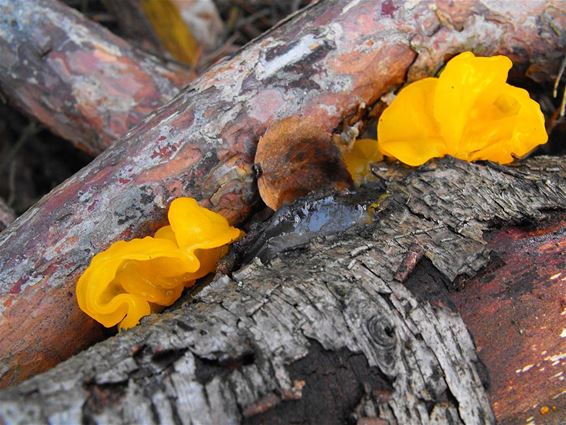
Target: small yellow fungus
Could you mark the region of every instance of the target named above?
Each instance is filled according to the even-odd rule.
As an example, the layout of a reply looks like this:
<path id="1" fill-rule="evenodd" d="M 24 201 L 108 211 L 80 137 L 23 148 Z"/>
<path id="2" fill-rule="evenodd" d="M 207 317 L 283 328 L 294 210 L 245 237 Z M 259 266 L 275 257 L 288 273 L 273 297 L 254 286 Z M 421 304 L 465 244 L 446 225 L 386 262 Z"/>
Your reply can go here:
<path id="1" fill-rule="evenodd" d="M 355 183 L 363 183 L 370 174 L 371 172 L 369 164 L 380 161 L 384 158 L 379 151 L 377 141 L 372 139 L 360 139 L 355 141 L 351 149 L 347 152 L 343 156 L 347 169 Z"/>
<path id="2" fill-rule="evenodd" d="M 125 329 L 135 326 L 142 317 L 174 303 L 180 296 L 184 288 L 193 285 L 195 280 L 213 271 L 219 259 L 226 254 L 229 244 L 240 238 L 243 232 L 230 226 L 226 219 L 220 215 L 202 207 L 192 198 L 177 198 L 172 202 L 168 213 L 169 225 L 160 228 L 153 237 L 138 238 L 128 241 L 119 241 L 113 244 L 106 250 L 94 256 L 90 264 L 78 281 L 76 291 L 79 306 L 87 314 L 108 328 L 119 323 L 119 328 Z"/>
<path id="3" fill-rule="evenodd" d="M 410 84 L 401 90 L 389 107 L 384 110 L 378 122 L 378 145 L 381 152 L 411 166 L 418 166 L 432 158 L 450 155 L 466 161 L 489 160 L 504 164 L 526 155 L 538 145 L 546 143 L 547 135 L 544 125 L 544 117 L 537 102 L 531 99 L 527 91 L 507 84 L 507 74 L 513 63 L 506 56 L 476 57 L 472 52 L 465 52 L 450 60 L 438 78 L 426 78 Z"/>

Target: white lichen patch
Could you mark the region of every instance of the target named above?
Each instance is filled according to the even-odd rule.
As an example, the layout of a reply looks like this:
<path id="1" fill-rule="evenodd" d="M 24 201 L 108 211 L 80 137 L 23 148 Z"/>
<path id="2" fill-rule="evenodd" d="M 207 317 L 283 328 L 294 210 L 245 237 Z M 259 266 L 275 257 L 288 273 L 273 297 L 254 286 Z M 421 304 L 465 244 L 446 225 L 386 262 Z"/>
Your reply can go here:
<path id="1" fill-rule="evenodd" d="M 264 55 L 256 67 L 256 71 L 255 75 L 258 80 L 262 80 L 272 76 L 282 69 L 299 61 L 310 54 L 324 42 L 316 37 L 312 34 L 307 34 L 300 39 L 293 47 L 283 54 L 278 56 L 271 60 L 266 60 Z"/>

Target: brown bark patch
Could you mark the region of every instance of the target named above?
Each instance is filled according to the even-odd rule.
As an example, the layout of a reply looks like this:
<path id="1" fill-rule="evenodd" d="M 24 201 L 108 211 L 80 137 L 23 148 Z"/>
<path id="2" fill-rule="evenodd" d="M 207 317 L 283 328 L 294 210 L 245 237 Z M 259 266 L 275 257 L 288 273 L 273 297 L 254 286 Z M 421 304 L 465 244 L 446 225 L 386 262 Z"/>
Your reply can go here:
<path id="1" fill-rule="evenodd" d="M 258 177 L 258 186 L 261 198 L 269 207 L 275 210 L 281 206 L 309 193 L 314 190 L 331 187 L 341 190 L 351 185 L 352 181 L 343 161 L 338 148 L 333 144 L 330 133 L 318 124 L 306 118 L 293 116 L 283 120 L 273 125 L 259 141 L 255 161 Z"/>

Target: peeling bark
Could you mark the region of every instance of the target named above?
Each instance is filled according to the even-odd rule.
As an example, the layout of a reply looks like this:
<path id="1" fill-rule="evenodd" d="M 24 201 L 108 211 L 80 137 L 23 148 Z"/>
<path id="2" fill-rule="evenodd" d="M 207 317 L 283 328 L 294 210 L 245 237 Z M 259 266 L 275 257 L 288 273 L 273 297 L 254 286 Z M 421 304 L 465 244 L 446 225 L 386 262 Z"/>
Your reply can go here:
<path id="1" fill-rule="evenodd" d="M 512 168 L 496 169 L 490 165 L 471 164 L 450 159 L 435 161 L 387 184 L 388 197 L 382 202 L 371 224 L 352 228 L 343 234 L 316 238 L 303 248 L 283 253 L 267 266 L 256 260 L 232 276 L 218 275 L 213 282 L 172 311 L 145 318 L 140 326 L 106 340 L 37 377 L 0 393 L 0 421 L 7 423 L 157 423 L 334 424 L 478 424 L 495 423 L 485 389 L 485 372 L 462 320 L 445 294 L 461 275 L 474 275 L 490 264 L 490 250 L 484 235 L 502 223 L 539 223 L 551 211 L 566 209 L 566 164 L 560 158 L 538 158 Z M 415 250 L 417 244 L 424 252 L 402 283 L 395 278 Z"/>
<path id="2" fill-rule="evenodd" d="M 249 45 L 233 58 L 213 67 L 172 102 L 144 120 L 142 124 L 28 211 L 0 235 L 0 362 L 5 369 L 0 382 L 4 385 L 15 382 L 47 368 L 83 348 L 100 336 L 100 328 L 78 310 L 74 297 L 75 282 L 94 254 L 108 247 L 113 241 L 147 234 L 163 223 L 165 209 L 172 198 L 191 195 L 235 223 L 247 216 L 257 198 L 257 190 L 252 169 L 257 141 L 273 123 L 290 116 L 309 116 L 321 125 L 324 131 L 331 132 L 346 118 L 400 86 L 408 74 L 412 79 L 440 69 L 446 55 L 470 48 L 482 54 L 507 53 L 515 60 L 519 69 L 544 69 L 548 78 L 557 68 L 566 40 L 552 29 L 566 26 L 563 1 L 513 3 L 513 14 L 506 14 L 506 1 L 475 1 L 452 3 L 421 1 L 330 0 L 313 5 Z"/>
<path id="3" fill-rule="evenodd" d="M 102 27 L 84 18 L 76 11 L 54 0 L 0 0 L 0 93 L 18 108 L 38 120 L 55 133 L 72 142 L 81 149 L 93 155 L 100 153 L 142 120 L 148 114 L 174 97 L 189 80 L 189 72 L 177 66 L 168 65 L 149 55 L 134 48 Z"/>

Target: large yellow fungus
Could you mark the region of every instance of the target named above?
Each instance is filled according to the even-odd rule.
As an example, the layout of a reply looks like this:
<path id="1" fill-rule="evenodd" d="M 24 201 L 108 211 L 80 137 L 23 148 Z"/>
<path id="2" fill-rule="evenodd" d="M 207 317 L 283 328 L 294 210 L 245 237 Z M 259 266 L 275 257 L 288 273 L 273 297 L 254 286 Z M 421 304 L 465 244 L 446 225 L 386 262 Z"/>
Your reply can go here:
<path id="1" fill-rule="evenodd" d="M 389 107 L 384 110 L 378 122 L 378 145 L 381 152 L 411 166 L 418 166 L 432 158 L 450 155 L 466 161 L 489 160 L 504 164 L 526 155 L 537 146 L 547 141 L 543 115 L 537 102 L 531 99 L 527 91 L 507 84 L 506 79 L 512 63 L 506 56 L 476 57 L 472 52 L 465 52 L 450 60 L 438 78 L 426 78 L 410 84 L 401 90 Z"/>
<path id="2" fill-rule="evenodd" d="M 180 296 L 184 288 L 193 285 L 196 279 L 204 276 L 214 270 L 219 259 L 226 254 L 229 244 L 240 238 L 242 231 L 230 226 L 225 218 L 200 206 L 193 198 L 177 198 L 171 204 L 168 215 L 170 225 L 160 228 L 153 237 L 138 238 L 128 241 L 119 241 L 113 244 L 106 250 L 96 255 L 77 283 L 76 293 L 80 308 L 87 314 L 108 328 L 117 324 L 121 328 L 125 329 L 135 326 L 142 317 L 174 303 Z"/>

